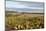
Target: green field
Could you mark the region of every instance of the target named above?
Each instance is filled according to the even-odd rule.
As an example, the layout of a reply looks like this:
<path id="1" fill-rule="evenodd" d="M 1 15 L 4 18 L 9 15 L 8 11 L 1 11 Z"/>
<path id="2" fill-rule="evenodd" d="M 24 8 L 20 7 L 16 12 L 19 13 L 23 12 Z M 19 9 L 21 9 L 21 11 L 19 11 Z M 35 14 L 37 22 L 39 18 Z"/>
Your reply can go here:
<path id="1" fill-rule="evenodd" d="M 44 28 L 44 16 L 42 16 L 38 14 L 35 14 L 31 15 L 33 14 L 29 14 L 23 13 L 25 14 L 19 13 L 21 14 L 13 13 L 6 13 L 5 18 L 5 27 L 8 28 L 17 30 L 21 30 L 32 29 L 39 29 Z"/>

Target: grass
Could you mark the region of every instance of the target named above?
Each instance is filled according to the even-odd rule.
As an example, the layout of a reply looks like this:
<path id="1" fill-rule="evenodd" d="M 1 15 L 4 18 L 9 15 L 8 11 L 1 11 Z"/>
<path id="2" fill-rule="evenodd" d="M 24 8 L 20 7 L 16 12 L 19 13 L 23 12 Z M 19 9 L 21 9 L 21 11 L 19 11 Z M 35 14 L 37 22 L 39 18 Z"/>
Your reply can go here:
<path id="1" fill-rule="evenodd" d="M 28 16 L 28 14 L 24 14 L 26 15 L 22 14 L 18 15 L 20 14 L 12 15 L 14 14 L 6 14 L 5 21 L 5 26 L 11 29 L 13 28 L 17 30 L 21 30 L 22 28 L 22 30 L 27 29 L 37 29 L 44 28 L 44 21 L 43 16 L 30 16 L 32 15 Z"/>

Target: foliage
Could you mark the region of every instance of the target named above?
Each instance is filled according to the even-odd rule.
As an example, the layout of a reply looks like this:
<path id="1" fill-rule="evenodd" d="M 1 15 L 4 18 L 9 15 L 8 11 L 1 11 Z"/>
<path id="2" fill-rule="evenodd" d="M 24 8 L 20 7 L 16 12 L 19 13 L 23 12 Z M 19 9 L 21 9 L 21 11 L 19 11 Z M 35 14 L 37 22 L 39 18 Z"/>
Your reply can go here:
<path id="1" fill-rule="evenodd" d="M 23 16 L 22 15 L 17 16 L 17 15 L 10 15 L 11 16 L 8 15 L 5 17 L 5 26 L 11 28 L 17 27 L 15 29 L 17 28 L 17 29 L 33 29 L 33 28 L 40 28 L 41 27 L 42 28 L 42 26 L 40 26 L 40 24 L 44 24 L 44 22 L 43 22 L 44 20 L 43 20 L 43 16 L 36 16 L 37 17 L 33 16 L 32 18 L 31 16 L 23 15 Z M 43 26 L 43 27 L 45 27 Z"/>

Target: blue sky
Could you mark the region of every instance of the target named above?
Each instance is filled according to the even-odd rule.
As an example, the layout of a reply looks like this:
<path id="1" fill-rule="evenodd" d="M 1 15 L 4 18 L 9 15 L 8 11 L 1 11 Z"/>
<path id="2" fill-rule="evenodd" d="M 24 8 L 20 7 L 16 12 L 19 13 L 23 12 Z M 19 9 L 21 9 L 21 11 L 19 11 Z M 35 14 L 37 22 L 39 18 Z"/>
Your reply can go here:
<path id="1" fill-rule="evenodd" d="M 19 2 L 15 2 L 11 1 L 6 1 L 6 8 L 22 8 L 33 9 L 43 9 L 43 3 L 27 3 L 21 2 L 23 3 Z"/>

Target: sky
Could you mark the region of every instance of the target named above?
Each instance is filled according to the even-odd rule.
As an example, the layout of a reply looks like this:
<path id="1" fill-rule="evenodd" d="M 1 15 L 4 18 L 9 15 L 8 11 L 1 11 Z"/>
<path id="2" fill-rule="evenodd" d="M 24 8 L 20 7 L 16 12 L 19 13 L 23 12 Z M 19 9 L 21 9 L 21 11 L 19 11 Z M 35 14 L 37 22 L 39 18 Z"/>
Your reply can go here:
<path id="1" fill-rule="evenodd" d="M 44 0 L 6 0 L 9 1 L 28 1 L 39 2 L 44 2 Z"/>
<path id="2" fill-rule="evenodd" d="M 16 11 L 23 12 L 32 12 L 30 13 L 35 12 L 36 12 L 39 13 L 37 12 L 43 13 L 44 5 L 43 1 L 40 2 L 40 0 L 38 1 L 32 1 L 34 0 L 30 1 L 29 0 L 25 1 L 20 1 L 10 0 L 6 0 L 6 9 L 8 10 L 9 8 L 9 12 L 11 10 L 12 11 Z M 15 9 L 16 10 L 14 10 L 14 9 Z"/>
<path id="3" fill-rule="evenodd" d="M 38 3 L 28 2 L 16 2 L 10 1 L 6 1 L 6 8 L 23 8 L 34 9 L 43 9 L 43 3 L 39 3 L 38 1 Z"/>

